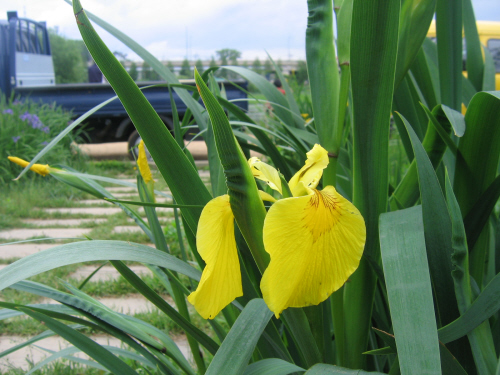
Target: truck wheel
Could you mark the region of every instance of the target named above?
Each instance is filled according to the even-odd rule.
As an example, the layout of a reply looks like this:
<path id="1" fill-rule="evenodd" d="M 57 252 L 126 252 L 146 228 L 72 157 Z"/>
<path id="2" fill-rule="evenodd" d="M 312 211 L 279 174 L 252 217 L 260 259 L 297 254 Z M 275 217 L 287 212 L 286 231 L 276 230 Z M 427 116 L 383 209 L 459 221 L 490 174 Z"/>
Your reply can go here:
<path id="1" fill-rule="evenodd" d="M 134 130 L 131 134 L 128 139 L 128 146 L 127 146 L 129 158 L 132 160 L 137 160 L 138 156 L 138 146 L 142 138 L 141 137 L 137 131 L 138 130 Z M 149 161 L 153 160 L 146 146 L 146 154 Z"/>
<path id="2" fill-rule="evenodd" d="M 138 146 L 142 138 L 140 136 L 135 128 L 128 138 L 128 155 L 131 160 L 136 160 L 138 155 Z M 166 126 L 173 135 L 173 120 L 168 117 L 160 115 L 160 117 Z M 146 147 L 146 153 L 149 161 L 153 161 L 153 160 Z M 131 123 L 130 119 L 127 120 L 132 124 Z"/>

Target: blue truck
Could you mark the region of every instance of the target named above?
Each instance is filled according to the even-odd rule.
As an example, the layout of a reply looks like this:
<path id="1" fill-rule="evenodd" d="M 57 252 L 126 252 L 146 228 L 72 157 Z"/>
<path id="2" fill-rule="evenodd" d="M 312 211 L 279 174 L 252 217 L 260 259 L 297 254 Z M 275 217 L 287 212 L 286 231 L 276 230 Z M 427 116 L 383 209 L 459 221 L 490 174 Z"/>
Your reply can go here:
<path id="1" fill-rule="evenodd" d="M 14 96 L 21 99 L 28 98 L 33 101 L 59 105 L 73 114 L 75 118 L 115 95 L 110 85 L 106 83 L 56 84 L 48 31 L 45 22 L 36 22 L 32 20 L 18 17 L 17 12 L 7 12 L 7 20 L 0 20 L 0 92 L 8 97 Z M 129 150 L 138 143 L 139 136 L 120 101 L 115 100 L 93 114 L 88 120 L 85 130 L 93 143 L 129 141 Z M 156 87 L 143 90 L 146 97 L 170 130 L 173 128 L 171 103 L 167 87 Z M 246 88 L 248 83 L 244 81 L 237 81 L 235 85 L 229 84 L 225 85 L 227 100 L 247 98 L 246 92 L 237 87 Z M 174 98 L 177 110 L 181 118 L 187 110 L 186 106 L 178 96 L 174 94 Z M 247 100 L 234 102 L 243 109 L 247 110 Z M 160 83 L 158 82 L 138 82 L 139 87 Z M 181 83 L 194 85 L 194 80 L 188 80 Z"/>

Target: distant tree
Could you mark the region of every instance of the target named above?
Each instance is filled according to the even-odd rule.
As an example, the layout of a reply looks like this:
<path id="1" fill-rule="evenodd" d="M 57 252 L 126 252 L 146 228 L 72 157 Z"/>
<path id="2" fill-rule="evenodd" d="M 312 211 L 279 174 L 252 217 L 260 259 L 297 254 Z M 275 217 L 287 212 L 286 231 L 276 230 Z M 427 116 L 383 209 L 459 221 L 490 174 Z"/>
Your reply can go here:
<path id="1" fill-rule="evenodd" d="M 248 68 L 248 64 L 247 61 L 245 61 L 242 63 L 242 67 L 247 68 Z"/>
<path id="2" fill-rule="evenodd" d="M 142 69 L 141 73 L 140 78 L 141 81 L 145 81 L 149 80 L 150 71 L 151 69 L 150 65 L 146 62 L 144 61 L 142 65 Z"/>
<path id="3" fill-rule="evenodd" d="M 203 61 L 202 63 L 201 59 L 197 59 L 199 60 L 196 60 L 195 65 L 199 73 L 201 74 L 204 70 Z"/>
<path id="4" fill-rule="evenodd" d="M 274 71 L 271 61 L 269 59 L 265 59 L 267 60 L 264 63 L 264 74 L 266 75 Z"/>
<path id="5" fill-rule="evenodd" d="M 241 52 L 235 49 L 231 49 L 225 48 L 227 49 L 223 49 L 216 51 L 218 58 L 221 62 L 221 65 L 228 65 L 228 62 L 231 62 L 231 65 L 238 65 L 237 59 L 241 57 Z"/>
<path id="6" fill-rule="evenodd" d="M 169 70 L 174 73 L 175 73 L 174 71 L 175 69 L 173 63 L 170 61 L 168 61 L 166 65 Z"/>
<path id="7" fill-rule="evenodd" d="M 297 68 L 295 72 L 295 76 L 298 84 L 302 84 L 306 81 L 308 80 L 307 66 L 306 62 L 301 60 L 302 61 L 298 61 L 297 66 Z"/>
<path id="8" fill-rule="evenodd" d="M 215 67 L 219 66 L 218 65 L 216 61 L 215 60 L 214 56 L 212 56 L 210 62 L 209 66 L 210 68 Z"/>
<path id="9" fill-rule="evenodd" d="M 252 65 L 252 70 L 257 73 L 260 74 L 262 74 L 262 65 L 258 57 L 257 56 Z"/>
<path id="10" fill-rule="evenodd" d="M 278 59 L 276 64 L 281 72 L 283 72 L 283 67 L 281 59 Z"/>
<path id="11" fill-rule="evenodd" d="M 56 30 L 50 28 L 49 35 L 55 74 L 56 78 L 56 83 L 80 83 L 88 81 L 87 64 L 83 50 L 86 49 L 83 41 L 69 39 L 64 36 L 59 34 Z"/>
<path id="12" fill-rule="evenodd" d="M 185 78 L 193 78 L 193 74 L 191 70 L 191 68 L 189 62 L 186 57 L 186 59 L 184 59 L 181 66 L 181 71 L 180 69 L 179 75 Z"/>
<path id="13" fill-rule="evenodd" d="M 135 62 L 132 62 L 130 66 L 129 73 L 130 77 L 135 81 L 137 80 L 138 76 L 138 71 L 137 66 Z"/>

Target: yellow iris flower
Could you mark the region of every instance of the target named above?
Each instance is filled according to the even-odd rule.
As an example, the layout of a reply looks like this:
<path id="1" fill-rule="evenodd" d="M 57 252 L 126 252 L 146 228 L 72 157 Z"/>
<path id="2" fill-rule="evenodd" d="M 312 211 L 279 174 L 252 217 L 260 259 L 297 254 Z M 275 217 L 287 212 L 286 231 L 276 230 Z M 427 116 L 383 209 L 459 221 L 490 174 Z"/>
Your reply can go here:
<path id="1" fill-rule="evenodd" d="M 302 307 L 319 304 L 340 288 L 357 268 L 363 252 L 366 236 L 364 219 L 354 205 L 339 194 L 333 186 L 327 186 L 319 192 L 316 188 L 329 161 L 327 151 L 316 144 L 307 154 L 306 164 L 292 178 L 287 185 L 293 197 L 276 200 L 267 193 L 261 192 L 261 198 L 274 202 L 266 215 L 263 231 L 264 246 L 271 259 L 261 281 L 261 289 L 265 302 L 278 318 L 282 311 L 289 307 Z M 242 294 L 240 269 L 234 233 L 234 219 L 227 194 L 212 200 L 206 205 L 200 217 L 197 236 L 198 251 L 206 263 L 198 288 L 188 298 L 203 318 L 214 318 L 224 307 Z M 256 158 L 250 158 L 249 163 L 254 177 L 264 181 L 273 189 L 283 194 L 283 187 L 277 170 Z"/>
<path id="2" fill-rule="evenodd" d="M 142 138 L 138 146 L 138 153 L 137 164 L 141 175 L 153 201 L 155 201 L 154 186 L 154 181 L 149 165 L 145 145 Z"/>
<path id="3" fill-rule="evenodd" d="M 35 172 L 45 177 L 46 175 L 50 173 L 50 167 L 47 165 L 37 164 L 33 164 L 30 168 L 30 170 Z M 29 162 L 17 157 L 8 156 L 8 159 L 12 162 L 19 165 L 24 168 L 29 165 Z"/>

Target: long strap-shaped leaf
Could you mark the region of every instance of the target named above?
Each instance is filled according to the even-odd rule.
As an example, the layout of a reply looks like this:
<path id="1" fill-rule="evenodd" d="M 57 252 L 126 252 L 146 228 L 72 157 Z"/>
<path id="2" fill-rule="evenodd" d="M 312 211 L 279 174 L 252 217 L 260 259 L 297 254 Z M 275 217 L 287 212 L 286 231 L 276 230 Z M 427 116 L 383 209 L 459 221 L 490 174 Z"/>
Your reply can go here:
<path id="1" fill-rule="evenodd" d="M 456 2 L 452 0 L 437 0 L 436 11 L 436 22 L 437 42 L 441 97 L 442 103 L 456 110 L 460 110 L 462 101 L 462 16 L 462 6 L 457 6 Z"/>
<path id="2" fill-rule="evenodd" d="M 425 240 L 430 269 L 436 295 L 440 321 L 444 325 L 448 324 L 459 316 L 458 307 L 454 296 L 450 291 L 453 287 L 451 259 L 452 247 L 451 243 L 452 233 L 451 222 L 443 193 L 433 167 L 423 147 L 408 121 L 400 115 L 412 142 L 417 168 L 422 204 L 423 220 L 425 231 Z"/>
<path id="3" fill-rule="evenodd" d="M 176 201 L 180 204 L 206 204 L 211 198 L 210 194 L 201 180 L 197 172 L 145 97 L 135 83 L 99 37 L 93 28 L 79 0 L 74 0 L 73 8 L 78 26 L 83 39 L 93 58 L 117 94 L 139 133 L 145 142 L 157 166 L 168 185 Z M 192 232 L 196 232 L 197 224 L 202 209 L 196 208 L 187 208 L 182 211 Z"/>
<path id="4" fill-rule="evenodd" d="M 263 225 L 266 212 L 258 192 L 255 180 L 245 157 L 235 138 L 227 117 L 223 109 L 206 85 L 197 71 L 195 69 L 195 78 L 198 89 L 208 111 L 213 128 L 218 154 L 224 170 L 232 210 L 239 228 L 252 253 L 261 272 L 265 270 L 269 261 L 269 255 L 264 248 L 262 236 Z"/>
<path id="5" fill-rule="evenodd" d="M 308 23 L 306 31 L 306 51 L 308 74 L 311 90 L 313 112 L 316 128 L 321 145 L 330 153 L 332 159 L 324 172 L 323 179 L 325 185 L 336 185 L 336 175 L 337 159 L 341 143 L 343 124 L 338 124 L 339 96 L 340 81 L 333 34 L 333 0 L 308 0 Z"/>
<path id="6" fill-rule="evenodd" d="M 452 189 L 452 185 L 446 172 L 445 178 L 446 190 L 446 197 L 451 219 L 453 236 L 452 241 L 453 250 L 452 261 L 454 268 L 452 274 L 455 286 L 455 292 L 457 299 L 459 309 L 462 316 L 470 306 L 473 298 L 471 288 L 468 251 L 464 225 L 459 207 Z M 474 362 L 479 374 L 493 373 L 496 366 L 496 357 L 489 323 L 485 322 L 480 326 L 469 333 L 468 337 L 472 353 L 474 357 Z M 481 315 L 488 309 L 482 309 L 476 316 Z M 496 292 L 500 292 L 500 288 Z"/>
<path id="7" fill-rule="evenodd" d="M 200 280 L 201 273 L 193 267 L 175 257 L 145 245 L 133 244 L 122 241 L 86 241 L 61 245 L 30 255 L 19 260 L 0 270 L 0 291 L 17 282 L 46 271 L 66 265 L 89 261 L 104 260 L 115 260 L 134 261 L 151 264 L 166 268 L 183 274 L 195 280 Z"/>
<path id="8" fill-rule="evenodd" d="M 432 292 L 426 253 L 421 206 L 384 214 L 380 218 L 380 243 L 388 296 L 401 371 L 404 374 L 441 374 L 438 337 L 434 311 Z M 408 315 L 409 310 L 414 313 Z"/>
<path id="9" fill-rule="evenodd" d="M 46 326 L 77 347 L 94 359 L 113 373 L 117 374 L 132 375 L 138 375 L 135 371 L 123 361 L 101 346 L 77 331 L 56 320 L 27 308 L 20 308 L 20 310 L 37 320 L 44 323 Z"/>
<path id="10" fill-rule="evenodd" d="M 483 194 L 493 181 L 497 174 L 497 169 L 500 156 L 500 92 L 480 92 L 475 95 L 469 104 L 465 118 L 467 129 L 459 144 L 459 151 L 462 157 L 457 159 L 454 184 L 454 191 L 463 216 L 467 216 L 479 197 Z M 471 254 L 471 274 L 481 288 L 482 285 L 486 255 L 489 249 L 488 226 L 486 226 L 476 243 L 474 249 L 470 248 Z"/>
<path id="11" fill-rule="evenodd" d="M 259 338 L 271 318 L 272 313 L 262 299 L 255 299 L 250 301 L 242 312 L 229 332 L 217 353 L 214 357 L 205 375 L 233 374 L 236 375 L 243 373 L 253 352 Z"/>
<path id="12" fill-rule="evenodd" d="M 353 203 L 359 209 L 365 220 L 367 232 L 367 239 L 365 247 L 365 254 L 375 259 L 379 257 L 378 226 L 379 215 L 387 210 L 389 125 L 392 102 L 396 64 L 400 0 L 374 0 L 370 1 L 354 0 L 351 31 L 351 55 L 352 107 L 354 121 L 353 132 Z M 362 368 L 366 357 L 362 355 L 367 346 L 375 284 L 375 277 L 366 259 L 362 258 L 359 268 L 345 285 L 346 347 L 347 358 L 345 365 L 352 368 Z"/>

